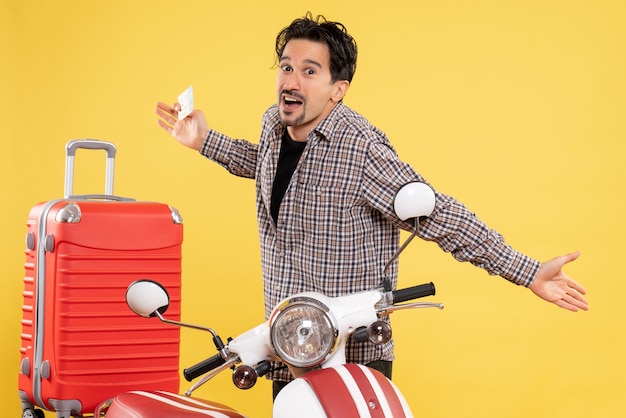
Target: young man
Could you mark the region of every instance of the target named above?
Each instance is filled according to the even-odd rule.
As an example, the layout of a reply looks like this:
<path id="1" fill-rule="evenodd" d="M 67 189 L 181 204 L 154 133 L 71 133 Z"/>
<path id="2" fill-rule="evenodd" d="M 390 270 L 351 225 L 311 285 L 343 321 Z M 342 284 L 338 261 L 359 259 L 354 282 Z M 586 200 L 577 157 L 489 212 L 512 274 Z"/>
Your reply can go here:
<path id="1" fill-rule="evenodd" d="M 259 144 L 232 139 L 209 128 L 203 113 L 197 110 L 183 120 L 177 120 L 178 105 L 157 104 L 158 124 L 184 145 L 217 162 L 233 174 L 255 179 L 266 316 L 278 301 L 294 293 L 312 290 L 335 296 L 366 290 L 380 285 L 384 265 L 398 249 L 400 229 L 411 229 L 410 225 L 402 222 L 394 214 L 393 199 L 397 191 L 406 183 L 425 180 L 398 157 L 385 134 L 342 103 L 356 69 L 357 45 L 342 24 L 309 15 L 296 20 L 278 34 L 276 44 L 278 69 L 277 82 L 277 102 L 264 113 Z M 460 261 L 468 261 L 492 274 L 529 288 L 540 297 L 568 310 L 588 309 L 584 288 L 561 271 L 562 267 L 578 257 L 578 252 L 558 257 L 542 264 L 512 249 L 496 231 L 490 229 L 463 205 L 451 197 L 436 192 L 436 206 L 432 215 L 420 224 L 420 238 L 433 241 Z M 365 343 L 349 343 L 347 350 L 348 361 L 371 365 L 391 377 L 392 341 L 382 346 Z M 287 370 L 279 370 L 271 374 L 277 392 L 289 378 Z M 397 281 L 397 262 L 388 273 L 395 288 Z"/>

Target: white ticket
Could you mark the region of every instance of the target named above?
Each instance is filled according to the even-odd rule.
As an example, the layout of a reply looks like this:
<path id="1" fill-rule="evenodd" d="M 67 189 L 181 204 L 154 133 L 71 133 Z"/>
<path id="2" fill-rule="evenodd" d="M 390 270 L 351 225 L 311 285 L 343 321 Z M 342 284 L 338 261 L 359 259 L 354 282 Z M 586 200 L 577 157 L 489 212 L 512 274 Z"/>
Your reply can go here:
<path id="1" fill-rule="evenodd" d="M 178 114 L 178 119 L 181 120 L 188 116 L 194 109 L 194 105 L 193 90 L 192 86 L 190 86 L 178 96 L 178 103 L 180 104 L 181 108 Z"/>

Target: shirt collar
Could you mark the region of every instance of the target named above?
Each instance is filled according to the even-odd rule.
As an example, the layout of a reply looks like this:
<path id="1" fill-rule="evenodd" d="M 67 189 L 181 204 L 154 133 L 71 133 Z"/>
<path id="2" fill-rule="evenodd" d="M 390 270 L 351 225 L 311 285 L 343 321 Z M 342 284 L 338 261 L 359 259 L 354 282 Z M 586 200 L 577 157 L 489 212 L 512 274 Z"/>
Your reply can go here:
<path id="1" fill-rule="evenodd" d="M 328 116 L 321 121 L 313 130 L 312 133 L 316 133 L 320 139 L 324 139 L 328 141 L 332 141 L 335 136 L 333 134 L 337 126 L 337 122 L 338 120 L 345 110 L 345 106 L 342 101 L 336 104 L 331 111 Z"/>

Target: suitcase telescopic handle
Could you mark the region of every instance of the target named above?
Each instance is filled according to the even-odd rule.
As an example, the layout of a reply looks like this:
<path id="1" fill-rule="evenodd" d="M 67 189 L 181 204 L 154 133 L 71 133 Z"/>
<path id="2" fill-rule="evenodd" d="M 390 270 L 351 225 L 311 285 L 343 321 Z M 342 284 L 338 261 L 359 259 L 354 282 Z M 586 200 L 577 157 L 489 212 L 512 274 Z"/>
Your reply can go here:
<path id="1" fill-rule="evenodd" d="M 77 149 L 105 150 L 107 154 L 105 185 L 105 196 L 113 196 L 113 190 L 114 162 L 115 161 L 116 149 L 115 145 L 109 142 L 92 139 L 82 139 L 78 140 L 73 140 L 67 143 L 66 148 L 66 157 L 65 180 L 64 195 L 66 199 L 73 195 L 74 177 L 74 161 Z"/>

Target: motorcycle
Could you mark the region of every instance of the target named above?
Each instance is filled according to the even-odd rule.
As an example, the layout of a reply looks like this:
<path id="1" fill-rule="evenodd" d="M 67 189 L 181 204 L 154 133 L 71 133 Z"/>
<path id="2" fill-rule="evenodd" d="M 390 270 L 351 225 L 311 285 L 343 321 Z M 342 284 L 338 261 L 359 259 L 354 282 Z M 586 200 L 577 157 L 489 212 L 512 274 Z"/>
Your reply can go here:
<path id="1" fill-rule="evenodd" d="M 391 340 L 392 331 L 389 322 L 381 318 L 399 310 L 422 308 L 444 308 L 442 303 L 416 302 L 412 300 L 436 294 L 433 282 L 394 291 L 386 275 L 387 270 L 418 232 L 419 219 L 430 215 L 434 209 L 435 197 L 431 188 L 423 183 L 414 182 L 406 185 L 398 192 L 394 200 L 394 211 L 403 222 L 414 218 L 414 230 L 385 267 L 380 288 L 340 297 L 329 297 L 316 292 L 298 293 L 283 300 L 274 308 L 268 320 L 233 339 L 228 338 L 226 342 L 211 328 L 170 320 L 165 315 L 169 302 L 167 290 L 157 282 L 148 279 L 135 282 L 127 288 L 126 301 L 131 310 L 142 317 L 155 318 L 167 324 L 210 332 L 217 353 L 205 360 L 184 370 L 183 376 L 190 382 L 202 376 L 184 395 L 165 392 L 132 391 L 122 393 L 100 405 L 94 413 L 94 417 L 105 416 L 110 418 L 177 417 L 245 417 L 228 406 L 191 397 L 194 391 L 220 373 L 232 368 L 232 382 L 238 389 L 249 389 L 272 369 L 272 362 L 279 361 L 288 367 L 294 379 L 280 391 L 274 401 L 273 418 L 281 418 L 297 416 L 306 418 L 329 417 L 413 417 L 411 409 L 397 386 L 380 372 L 362 365 L 346 363 L 345 347 L 349 338 L 381 344 Z"/>

